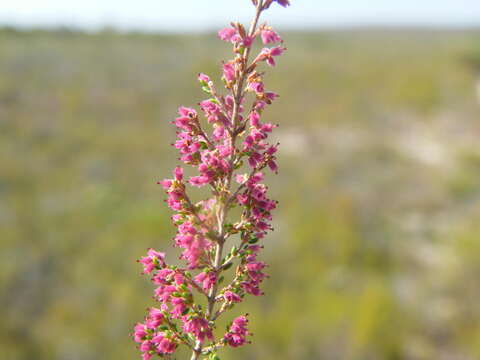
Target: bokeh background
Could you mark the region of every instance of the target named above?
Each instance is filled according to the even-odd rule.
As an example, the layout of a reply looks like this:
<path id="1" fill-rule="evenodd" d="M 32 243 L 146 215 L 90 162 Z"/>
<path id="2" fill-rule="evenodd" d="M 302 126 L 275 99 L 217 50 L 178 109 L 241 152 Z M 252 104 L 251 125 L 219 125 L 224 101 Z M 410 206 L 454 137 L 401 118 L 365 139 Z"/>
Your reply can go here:
<path id="1" fill-rule="evenodd" d="M 282 94 L 266 117 L 280 126 L 275 136 L 281 143 L 279 176 L 268 178 L 275 198 L 281 200 L 275 221 L 276 231 L 267 238 L 263 259 L 271 264 L 263 298 L 251 298 L 236 310 L 250 312 L 254 343 L 240 350 L 222 352 L 225 359 L 472 360 L 480 358 L 480 4 L 476 1 L 379 1 L 365 2 L 346 0 L 330 2 L 292 0 L 291 9 L 271 9 L 271 21 L 278 23 L 289 50 L 266 79 L 269 88 Z M 170 247 L 173 231 L 162 192 L 155 182 L 167 176 L 176 162 L 171 121 L 179 104 L 192 105 L 203 99 L 194 77 L 202 70 L 218 80 L 221 61 L 229 56 L 229 47 L 216 39 L 212 29 L 237 17 L 246 21 L 251 10 L 248 0 L 155 2 L 73 2 L 19 0 L 0 4 L 0 281 L 0 358 L 7 360 L 82 360 L 135 359 L 140 356 L 129 336 L 133 324 L 143 317 L 145 308 L 153 304 L 152 287 L 136 262 L 149 246 L 168 251 L 171 260 L 179 253 Z"/>

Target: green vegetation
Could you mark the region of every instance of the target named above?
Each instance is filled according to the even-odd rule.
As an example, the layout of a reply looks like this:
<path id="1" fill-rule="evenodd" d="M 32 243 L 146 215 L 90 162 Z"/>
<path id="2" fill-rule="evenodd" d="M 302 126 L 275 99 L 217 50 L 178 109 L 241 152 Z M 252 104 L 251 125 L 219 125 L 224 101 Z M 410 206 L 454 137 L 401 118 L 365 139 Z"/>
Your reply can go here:
<path id="1" fill-rule="evenodd" d="M 264 245 L 271 278 L 265 284 L 266 296 L 237 308 L 252 314 L 253 344 L 222 357 L 230 359 L 323 359 L 327 360 L 472 359 L 480 358 L 480 260 L 480 141 L 480 107 L 474 91 L 475 73 L 464 59 L 474 59 L 480 45 L 480 32 L 469 31 L 368 30 L 283 34 L 290 51 L 281 59 L 281 70 L 270 75 L 266 82 L 282 95 L 267 117 L 281 125 L 277 132 L 281 145 L 279 176 L 270 180 L 273 197 L 280 200 L 274 232 Z M 169 145 L 175 137 L 170 122 L 180 104 L 195 104 L 203 98 L 194 76 L 202 70 L 218 79 L 218 59 L 227 56 L 226 46 L 210 36 L 187 36 L 102 33 L 91 35 L 70 31 L 21 31 L 6 29 L 0 32 L 0 353 L 7 360 L 84 360 L 133 359 L 139 357 L 128 334 L 151 301 L 151 287 L 136 261 L 148 247 L 169 248 L 173 234 L 163 192 L 154 182 L 168 176 L 177 155 Z"/>

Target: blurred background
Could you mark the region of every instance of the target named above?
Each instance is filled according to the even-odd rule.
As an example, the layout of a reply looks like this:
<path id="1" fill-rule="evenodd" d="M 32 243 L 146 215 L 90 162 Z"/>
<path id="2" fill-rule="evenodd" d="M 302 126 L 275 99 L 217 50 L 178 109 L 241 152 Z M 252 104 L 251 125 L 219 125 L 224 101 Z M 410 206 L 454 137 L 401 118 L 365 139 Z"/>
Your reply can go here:
<path id="1" fill-rule="evenodd" d="M 335 1 L 293 0 L 289 10 L 276 6 L 264 17 L 279 28 L 289 50 L 265 79 L 268 87 L 282 95 L 266 115 L 269 121 L 281 124 L 275 136 L 281 143 L 279 176 L 268 178 L 273 196 L 281 202 L 275 218 L 276 231 L 267 237 L 263 259 L 271 264 L 263 298 L 251 298 L 234 312 L 249 311 L 255 343 L 240 350 L 222 352 L 225 359 L 471 360 L 480 358 L 480 141 L 480 3 L 476 0 L 372 1 L 340 0 Z M 214 30 L 234 19 L 248 20 L 252 9 L 248 0 L 123 1 L 81 2 L 19 0 L 0 3 L 0 358 L 7 360 L 114 360 L 140 358 L 128 333 L 152 303 L 152 287 L 136 262 L 149 246 L 167 251 L 171 260 L 179 253 L 170 247 L 173 232 L 162 190 L 154 183 L 169 175 L 178 155 L 170 146 L 175 134 L 170 123 L 179 105 L 193 105 L 203 99 L 195 75 L 204 71 L 218 81 L 221 60 L 230 57 L 228 45 L 216 39 Z"/>

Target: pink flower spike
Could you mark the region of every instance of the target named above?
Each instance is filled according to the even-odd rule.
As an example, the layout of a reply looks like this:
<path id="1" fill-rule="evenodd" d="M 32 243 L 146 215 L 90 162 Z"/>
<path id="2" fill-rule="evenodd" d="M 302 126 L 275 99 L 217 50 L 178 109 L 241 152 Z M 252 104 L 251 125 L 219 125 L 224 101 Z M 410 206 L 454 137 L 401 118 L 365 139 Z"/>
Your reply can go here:
<path id="1" fill-rule="evenodd" d="M 180 106 L 173 122 L 177 134 L 171 145 L 178 153 L 179 165 L 173 168 L 173 177 L 158 182 L 166 193 L 165 203 L 173 212 L 170 217 L 175 229 L 172 245 L 179 248 L 179 262 L 167 265 L 164 253 L 150 248 L 138 261 L 153 284 L 153 298 L 159 304 L 149 308 L 143 321 L 135 325 L 132 336 L 144 360 L 155 358 L 178 358 L 175 353 L 178 347 L 185 345 L 193 350 L 192 360 L 213 354 L 221 347 L 230 346 L 235 348 L 250 342 L 246 316 L 237 316 L 227 327 L 227 332 L 215 339 L 212 331 L 219 328 L 217 318 L 225 318 L 229 310 L 249 295 L 258 296 L 263 295 L 261 287 L 268 275 L 264 271 L 268 265 L 261 261 L 260 252 L 263 246 L 254 244 L 265 239 L 267 234 L 272 230 L 273 212 L 277 206 L 277 201 L 270 199 L 268 187 L 265 183 L 264 174 L 277 171 L 277 144 L 270 142 L 269 137 L 277 125 L 265 120 L 264 112 L 279 95 L 267 89 L 263 79 L 268 79 L 259 67 L 261 61 L 273 67 L 277 59 L 285 50 L 281 37 L 270 26 L 258 24 L 258 17 L 274 2 L 285 7 L 291 3 L 287 0 L 250 0 L 257 7 L 251 27 L 246 29 L 241 23 L 235 22 L 218 32 L 219 38 L 232 44 L 233 59 L 222 62 L 221 78 L 224 89 L 217 89 L 206 73 L 198 73 L 197 78 L 207 98 L 198 100 L 199 111 L 192 107 Z M 258 36 L 265 46 L 256 57 L 252 53 L 252 45 Z M 241 242 L 234 245 L 236 238 Z"/>

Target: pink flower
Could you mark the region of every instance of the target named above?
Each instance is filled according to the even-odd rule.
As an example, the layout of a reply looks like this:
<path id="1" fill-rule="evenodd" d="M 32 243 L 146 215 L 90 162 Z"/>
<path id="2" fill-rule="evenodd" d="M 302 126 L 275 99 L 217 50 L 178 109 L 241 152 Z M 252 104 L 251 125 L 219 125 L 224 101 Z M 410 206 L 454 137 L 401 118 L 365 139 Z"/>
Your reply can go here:
<path id="1" fill-rule="evenodd" d="M 223 296 L 225 301 L 228 302 L 233 303 L 237 303 L 241 302 L 241 297 L 237 294 L 230 291 L 225 291 L 224 295 Z"/>
<path id="2" fill-rule="evenodd" d="M 158 184 L 161 184 L 162 186 L 165 190 L 169 190 L 173 183 L 172 180 L 168 179 L 163 180 L 156 183 Z"/>
<path id="3" fill-rule="evenodd" d="M 190 108 L 184 107 L 180 107 L 178 110 L 180 117 L 177 117 L 174 122 L 177 127 L 184 130 L 189 132 L 193 130 L 195 123 L 195 119 L 197 118 L 197 114 L 195 110 Z"/>
<path id="4" fill-rule="evenodd" d="M 247 180 L 248 179 L 248 175 L 246 174 L 237 174 L 235 178 L 236 181 L 240 184 L 244 184 Z"/>
<path id="5" fill-rule="evenodd" d="M 267 9 L 273 2 L 277 2 L 280 5 L 284 7 L 286 7 L 290 5 L 290 4 L 289 0 L 266 0 L 265 4 L 264 5 L 264 9 Z"/>
<path id="6" fill-rule="evenodd" d="M 219 141 L 223 139 L 226 134 L 224 126 L 216 126 L 213 132 L 213 136 L 216 141 Z"/>
<path id="7" fill-rule="evenodd" d="M 205 185 L 209 183 L 210 182 L 210 178 L 206 176 L 195 176 L 190 178 L 189 183 L 193 186 L 200 187 Z"/>
<path id="8" fill-rule="evenodd" d="M 184 116 L 191 118 L 193 118 L 197 117 L 197 114 L 195 110 L 191 108 L 181 106 L 178 110 L 179 115 Z"/>
<path id="9" fill-rule="evenodd" d="M 260 116 L 258 112 L 254 111 L 253 110 L 250 114 L 249 118 L 250 122 L 253 127 L 259 127 L 260 121 Z"/>
<path id="10" fill-rule="evenodd" d="M 268 65 L 273 66 L 277 65 L 276 64 L 274 57 L 281 56 L 286 49 L 280 46 L 276 46 L 278 47 L 270 48 L 264 48 L 259 55 L 256 60 L 257 61 L 266 61 Z"/>
<path id="11" fill-rule="evenodd" d="M 153 356 L 153 355 L 147 352 L 146 352 L 142 354 L 142 360 L 150 360 Z"/>
<path id="12" fill-rule="evenodd" d="M 285 7 L 289 6 L 290 4 L 289 0 L 274 0 L 282 6 Z"/>
<path id="13" fill-rule="evenodd" d="M 141 323 L 137 323 L 134 328 L 134 334 L 133 332 L 134 341 L 138 343 L 140 343 L 144 341 L 147 335 L 146 327 L 145 325 Z"/>
<path id="14" fill-rule="evenodd" d="M 153 343 L 149 340 L 142 342 L 140 346 L 140 351 L 145 352 L 147 352 L 153 349 Z"/>
<path id="15" fill-rule="evenodd" d="M 139 262 L 143 264 L 145 274 L 149 274 L 156 268 L 165 266 L 165 260 L 164 262 L 165 254 L 161 252 L 158 252 L 150 248 L 149 250 L 148 248 L 147 256 L 140 259 Z"/>
<path id="16" fill-rule="evenodd" d="M 204 86 L 207 86 L 210 81 L 210 78 L 206 75 L 202 73 L 201 73 L 198 75 L 198 79 L 200 83 Z"/>
<path id="17" fill-rule="evenodd" d="M 176 349 L 178 345 L 176 342 L 169 338 L 165 336 L 165 333 L 161 332 L 154 336 L 152 340 L 152 344 L 156 345 L 156 349 L 159 353 L 164 354 L 169 354 L 173 353 Z"/>
<path id="18" fill-rule="evenodd" d="M 258 94 L 260 94 L 264 92 L 264 86 L 262 82 L 253 82 L 248 84 L 248 88 L 252 90 Z"/>
<path id="19" fill-rule="evenodd" d="M 235 79 L 235 68 L 233 64 L 234 63 L 229 62 L 227 63 L 225 63 L 223 67 L 223 76 L 225 79 L 225 80 L 229 82 L 233 82 Z"/>
<path id="20" fill-rule="evenodd" d="M 171 302 L 173 306 L 173 308 L 171 312 L 173 318 L 180 318 L 187 309 L 185 302 L 183 298 L 179 298 L 175 297 L 176 298 L 172 298 Z"/>
<path id="21" fill-rule="evenodd" d="M 252 45 L 254 41 L 254 37 L 250 36 L 245 36 L 242 40 L 242 45 L 245 47 L 251 47 L 251 45 Z"/>
<path id="22" fill-rule="evenodd" d="M 183 169 L 180 167 L 176 167 L 174 171 L 174 176 L 175 180 L 180 181 L 183 179 Z"/>
<path id="23" fill-rule="evenodd" d="M 163 338 L 158 344 L 157 349 L 161 354 L 169 354 L 173 353 L 176 349 L 178 345 L 174 342 L 167 338 Z"/>
<path id="24" fill-rule="evenodd" d="M 218 122 L 221 118 L 222 116 L 220 107 L 215 102 L 210 99 L 211 100 L 206 100 L 201 102 L 200 105 L 209 123 L 213 123 Z"/>
<path id="25" fill-rule="evenodd" d="M 265 97 L 268 101 L 269 104 L 274 100 L 279 97 L 279 95 L 273 92 L 265 92 Z"/>
<path id="26" fill-rule="evenodd" d="M 164 316 L 162 312 L 158 308 L 152 307 L 149 310 L 149 318 L 155 321 L 158 321 L 159 323 L 159 324 L 163 322 L 164 318 Z"/>
<path id="27" fill-rule="evenodd" d="M 194 317 L 185 321 L 183 327 L 184 331 L 193 334 L 196 338 L 198 340 L 203 343 L 206 339 L 213 340 L 213 336 L 212 329 L 210 328 L 206 319 L 198 317 Z"/>
<path id="28" fill-rule="evenodd" d="M 249 158 L 248 157 L 248 162 L 251 167 L 254 168 L 258 167 L 263 159 L 262 155 L 261 154 L 257 152 L 253 152 Z"/>
<path id="29" fill-rule="evenodd" d="M 198 284 L 199 282 L 204 290 L 204 291 L 208 291 L 212 288 L 215 283 L 217 279 L 216 273 L 212 272 L 207 272 L 209 273 L 202 272 L 195 277 L 195 280 Z"/>
<path id="30" fill-rule="evenodd" d="M 230 327 L 229 331 L 225 334 L 224 339 L 230 346 L 234 347 L 238 347 L 247 343 L 246 337 L 250 334 L 246 327 L 248 321 L 245 316 L 240 316 L 235 319 Z"/>
<path id="31" fill-rule="evenodd" d="M 225 29 L 221 29 L 218 33 L 219 38 L 224 41 L 231 42 L 235 41 L 235 40 L 237 37 L 237 33 L 236 29 L 232 28 L 223 28 Z"/>
<path id="32" fill-rule="evenodd" d="M 261 38 L 263 43 L 266 44 L 272 43 L 281 42 L 282 40 L 278 34 L 274 31 L 270 29 L 265 29 L 261 31 Z"/>
<path id="33" fill-rule="evenodd" d="M 284 48 L 280 46 L 276 46 L 276 47 L 270 49 L 270 55 L 273 56 L 278 56 L 282 55 L 286 48 Z"/>
<path id="34" fill-rule="evenodd" d="M 168 303 L 170 300 L 172 292 L 173 294 L 177 290 L 175 286 L 171 285 L 161 285 L 155 289 L 154 293 L 157 299 L 162 303 Z"/>

